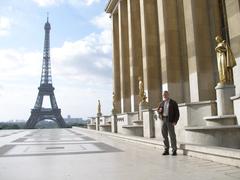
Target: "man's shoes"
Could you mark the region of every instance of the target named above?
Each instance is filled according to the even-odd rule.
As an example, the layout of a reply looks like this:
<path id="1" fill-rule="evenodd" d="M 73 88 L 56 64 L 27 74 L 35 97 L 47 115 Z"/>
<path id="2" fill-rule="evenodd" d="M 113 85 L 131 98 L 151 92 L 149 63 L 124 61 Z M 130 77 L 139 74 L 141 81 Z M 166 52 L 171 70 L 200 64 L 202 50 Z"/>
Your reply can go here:
<path id="1" fill-rule="evenodd" d="M 169 155 L 169 151 L 165 150 L 162 155 Z"/>
<path id="2" fill-rule="evenodd" d="M 173 151 L 172 156 L 177 156 L 177 151 L 175 151 L 177 150 Z"/>

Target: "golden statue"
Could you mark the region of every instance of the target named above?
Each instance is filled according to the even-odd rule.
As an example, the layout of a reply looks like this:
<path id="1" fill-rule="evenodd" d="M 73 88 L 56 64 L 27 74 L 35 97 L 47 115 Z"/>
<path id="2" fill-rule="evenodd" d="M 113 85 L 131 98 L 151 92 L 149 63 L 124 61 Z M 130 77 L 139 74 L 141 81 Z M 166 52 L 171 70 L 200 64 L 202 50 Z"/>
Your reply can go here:
<path id="1" fill-rule="evenodd" d="M 113 94 L 113 109 L 116 109 L 116 97 L 114 91 Z"/>
<path id="2" fill-rule="evenodd" d="M 99 115 L 101 115 L 101 107 L 100 100 L 98 100 L 97 113 Z"/>
<path id="3" fill-rule="evenodd" d="M 215 41 L 216 39 L 217 45 L 215 49 L 217 57 L 218 70 L 219 74 L 219 80 L 220 84 L 233 84 L 233 74 L 232 69 L 235 65 L 236 67 L 236 61 L 232 52 L 229 45 L 219 36 L 216 36 Z"/>
<path id="4" fill-rule="evenodd" d="M 112 98 L 112 103 L 113 107 L 112 112 L 114 114 L 116 110 L 116 97 L 114 92 L 113 91 Z"/>
<path id="5" fill-rule="evenodd" d="M 139 96 L 140 102 L 145 102 L 147 98 L 144 91 L 144 85 L 141 77 L 138 77 L 139 83 Z"/>

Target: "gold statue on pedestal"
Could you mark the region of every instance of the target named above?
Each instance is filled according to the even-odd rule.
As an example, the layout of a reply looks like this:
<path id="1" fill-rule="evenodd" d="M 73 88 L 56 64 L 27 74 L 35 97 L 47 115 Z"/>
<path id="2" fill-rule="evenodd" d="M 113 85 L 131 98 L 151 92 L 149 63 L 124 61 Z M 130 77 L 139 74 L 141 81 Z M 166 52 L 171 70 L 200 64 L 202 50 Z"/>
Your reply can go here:
<path id="1" fill-rule="evenodd" d="M 116 99 L 114 91 L 112 94 L 112 99 L 113 103 L 112 101 L 113 109 L 117 108 L 116 107 Z"/>
<path id="2" fill-rule="evenodd" d="M 101 111 L 101 107 L 100 100 L 98 100 L 97 112 L 97 116 L 101 116 L 102 115 Z"/>
<path id="3" fill-rule="evenodd" d="M 139 96 L 140 102 L 146 102 L 147 97 L 146 96 L 144 90 L 144 85 L 141 77 L 138 77 L 139 83 Z"/>
<path id="4" fill-rule="evenodd" d="M 112 106 L 113 104 L 112 114 L 115 114 L 116 112 L 116 97 L 114 92 L 113 91 L 112 98 Z"/>
<path id="5" fill-rule="evenodd" d="M 217 57 L 218 70 L 219 74 L 219 80 L 220 84 L 233 84 L 233 74 L 232 69 L 235 65 L 236 67 L 236 61 L 230 47 L 220 36 L 216 36 L 215 41 L 216 39 L 217 45 L 215 49 Z"/>

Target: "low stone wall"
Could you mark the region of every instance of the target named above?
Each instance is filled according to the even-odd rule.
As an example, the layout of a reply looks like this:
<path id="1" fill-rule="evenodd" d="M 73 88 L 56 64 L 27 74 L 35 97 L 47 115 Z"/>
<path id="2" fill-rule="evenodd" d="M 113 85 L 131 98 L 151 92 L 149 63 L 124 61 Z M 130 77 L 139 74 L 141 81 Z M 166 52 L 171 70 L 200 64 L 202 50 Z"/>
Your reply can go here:
<path id="1" fill-rule="evenodd" d="M 236 119 L 230 123 L 226 123 L 227 119 L 220 118 L 221 121 L 224 120 L 224 124 L 213 125 L 213 123 L 206 123 L 211 119 L 216 118 L 216 101 L 203 101 L 205 102 L 191 103 L 179 104 L 180 118 L 175 128 L 178 143 L 179 142 L 184 143 L 188 143 L 202 145 L 209 145 L 226 147 L 240 149 L 240 126 L 237 126 Z M 146 109 L 142 111 L 143 115 L 143 121 L 139 121 L 137 112 L 133 113 L 129 113 L 119 114 L 115 115 L 115 122 L 113 122 L 113 116 L 107 118 L 112 119 L 112 124 L 111 128 L 116 127 L 116 130 L 112 132 L 124 135 L 133 136 L 143 136 L 147 138 L 155 138 L 162 139 L 161 129 L 162 121 L 160 120 L 156 109 Z M 110 129 L 103 128 L 100 123 L 100 131 L 110 131 Z M 240 98 L 235 100 L 235 104 L 240 103 Z M 237 117 L 233 115 L 235 118 Z"/>
<path id="2" fill-rule="evenodd" d="M 185 143 L 189 143 L 203 145 L 207 145 L 225 147 L 231 148 L 240 149 L 240 126 L 235 125 L 233 126 L 226 126 L 220 127 L 222 126 L 210 127 L 187 127 L 185 128 L 186 132 L 186 139 Z"/>
<path id="3" fill-rule="evenodd" d="M 233 100 L 234 112 L 235 116 L 236 114 L 237 120 L 237 124 L 240 125 L 240 93 L 239 95 L 232 97 L 231 100 Z"/>
<path id="4" fill-rule="evenodd" d="M 209 116 L 216 115 L 216 102 L 214 101 L 203 101 L 205 102 L 193 103 L 189 103 L 179 104 L 180 117 L 178 122 L 176 126 L 175 125 L 175 130 L 177 138 L 178 141 L 183 142 L 189 142 L 188 138 L 187 133 L 185 130 L 185 127 L 193 127 L 206 126 L 206 122 L 203 117 Z M 162 122 L 159 118 L 157 111 L 154 108 L 154 115 L 153 113 L 154 123 L 154 128 L 155 136 L 156 138 L 160 138 L 162 137 L 161 132 L 161 126 Z"/>

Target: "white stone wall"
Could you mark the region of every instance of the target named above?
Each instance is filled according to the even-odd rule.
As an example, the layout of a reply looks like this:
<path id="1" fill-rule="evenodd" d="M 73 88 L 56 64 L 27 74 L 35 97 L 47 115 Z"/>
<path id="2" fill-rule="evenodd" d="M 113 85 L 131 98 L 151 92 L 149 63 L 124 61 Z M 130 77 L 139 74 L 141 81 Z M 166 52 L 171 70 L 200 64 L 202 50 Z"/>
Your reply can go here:
<path id="1" fill-rule="evenodd" d="M 236 57 L 237 67 L 236 65 L 233 69 L 234 80 L 234 83 L 236 87 L 236 95 L 240 95 L 240 57 L 238 57 L 237 59 Z"/>
<path id="2" fill-rule="evenodd" d="M 233 69 L 234 80 L 235 90 L 236 97 L 239 97 L 240 95 L 240 57 L 238 57 L 237 59 L 236 57 L 237 67 L 236 65 Z M 237 120 L 239 126 L 240 124 L 240 99 L 238 98 L 234 98 L 233 102 L 234 108 L 234 113 L 237 117 Z"/>
<path id="3" fill-rule="evenodd" d="M 238 98 L 233 100 L 234 108 L 234 114 L 236 115 L 237 119 L 237 124 L 240 125 L 240 98 L 238 95 Z"/>

